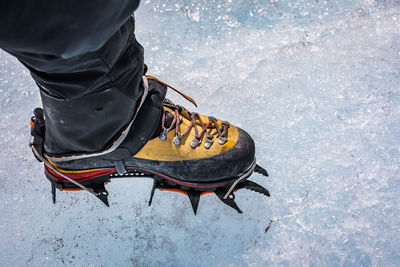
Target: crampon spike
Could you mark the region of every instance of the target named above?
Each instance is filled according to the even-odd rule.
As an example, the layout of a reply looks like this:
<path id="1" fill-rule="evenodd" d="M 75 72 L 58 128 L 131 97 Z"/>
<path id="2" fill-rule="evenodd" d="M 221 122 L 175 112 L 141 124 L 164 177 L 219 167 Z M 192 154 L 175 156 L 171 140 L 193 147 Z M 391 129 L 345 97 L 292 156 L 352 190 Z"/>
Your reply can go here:
<path id="1" fill-rule="evenodd" d="M 195 215 L 197 214 L 197 211 L 200 199 L 200 195 L 201 195 L 199 191 L 189 190 L 187 191 L 185 191 L 189 198 Z"/>
<path id="2" fill-rule="evenodd" d="M 106 189 L 105 188 L 104 184 L 96 184 L 91 187 L 94 192 L 97 193 L 96 197 L 102 201 L 108 208 L 109 206 L 108 197 L 108 193 Z"/>
<path id="3" fill-rule="evenodd" d="M 225 189 L 219 188 L 217 189 L 216 189 L 215 193 L 222 202 L 234 209 L 239 213 L 243 213 L 237 205 L 235 201 L 234 202 L 235 196 L 233 192 L 232 191 L 226 199 L 224 197 L 227 192 L 227 190 Z"/>
<path id="4" fill-rule="evenodd" d="M 243 188 L 251 190 L 264 195 L 268 197 L 270 197 L 270 195 L 269 191 L 260 185 L 252 181 L 248 180 L 245 181 L 241 183 L 241 184 L 237 186 L 237 189 L 241 189 Z"/>
<path id="5" fill-rule="evenodd" d="M 57 203 L 56 202 L 56 187 L 54 183 L 51 183 L 52 198 L 53 204 Z"/>
<path id="6" fill-rule="evenodd" d="M 267 171 L 263 168 L 257 164 L 254 170 L 254 172 L 259 173 L 267 177 L 269 176 Z"/>
<path id="7" fill-rule="evenodd" d="M 156 189 L 158 185 L 158 181 L 154 180 L 153 179 L 153 184 L 151 192 L 149 201 L 148 205 L 151 206 L 155 191 L 155 189 Z"/>

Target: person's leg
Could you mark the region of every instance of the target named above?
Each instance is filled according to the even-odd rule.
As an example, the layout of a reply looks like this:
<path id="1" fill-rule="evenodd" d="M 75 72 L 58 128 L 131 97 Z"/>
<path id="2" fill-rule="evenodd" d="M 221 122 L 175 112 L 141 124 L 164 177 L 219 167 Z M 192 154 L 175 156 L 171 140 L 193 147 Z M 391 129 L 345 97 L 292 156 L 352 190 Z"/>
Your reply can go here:
<path id="1" fill-rule="evenodd" d="M 7 50 L 19 59 L 30 71 L 34 79 L 40 88 L 46 122 L 45 151 L 50 154 L 62 154 L 76 152 L 92 152 L 101 150 L 131 119 L 135 112 L 137 102 L 143 92 L 141 85 L 143 70 L 143 49 L 136 41 L 134 33 L 134 19 L 130 18 L 99 50 L 68 58 L 11 51 Z"/>
<path id="2" fill-rule="evenodd" d="M 81 1 L 75 0 L 55 1 L 35 0 L 37 1 L 15 0 L 4 0 L 0 2 L 0 48 L 8 50 L 67 58 L 98 50 L 102 46 L 117 32 L 139 5 L 139 0 L 89 0 Z"/>
<path id="3" fill-rule="evenodd" d="M 139 0 L 95 1 L 67 1 L 59 2 L 37 1 L 1 1 L 0 6 L 0 47 L 14 56 L 27 67 L 40 89 L 46 120 L 46 134 L 45 143 L 47 154 L 58 154 L 78 152 L 89 152 L 101 150 L 132 118 L 138 100 L 142 94 L 141 81 L 143 73 L 143 49 L 135 38 L 134 32 L 135 22 L 132 14 L 139 4 Z"/>
<path id="4" fill-rule="evenodd" d="M 134 155 L 151 137 L 160 119 L 166 88 L 150 88 L 147 98 L 143 98 L 144 92 L 142 77 L 144 73 L 143 47 L 135 40 L 133 11 L 137 8 L 140 0 L 92 1 L 66 1 L 61 3 L 42 1 L 29 2 L 16 0 L 12 2 L 2 1 L 0 7 L 0 48 L 17 57 L 30 71 L 39 88 L 44 108 L 40 113 L 44 124 L 43 137 L 44 141 L 39 150 L 48 156 L 61 156 L 75 154 L 92 154 L 103 153 L 120 141 L 126 139 L 123 155 Z M 137 114 L 138 103 L 144 99 L 141 115 Z M 135 134 L 128 131 L 135 116 L 137 116 L 134 126 Z"/>

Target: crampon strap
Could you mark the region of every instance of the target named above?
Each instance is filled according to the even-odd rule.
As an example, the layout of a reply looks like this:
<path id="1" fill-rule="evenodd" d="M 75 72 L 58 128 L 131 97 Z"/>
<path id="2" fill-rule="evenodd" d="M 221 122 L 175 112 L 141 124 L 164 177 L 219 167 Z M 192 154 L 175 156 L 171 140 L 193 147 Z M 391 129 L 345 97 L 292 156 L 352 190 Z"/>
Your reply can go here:
<path id="1" fill-rule="evenodd" d="M 43 109 L 37 107 L 34 111 L 34 116 L 31 117 L 30 126 L 31 124 L 31 140 L 29 144 L 30 147 L 34 147 L 40 156 L 44 157 L 44 145 L 45 127 L 45 123 L 43 115 Z M 43 162 L 42 161 L 34 152 L 34 154 L 36 158 L 39 162 Z"/>

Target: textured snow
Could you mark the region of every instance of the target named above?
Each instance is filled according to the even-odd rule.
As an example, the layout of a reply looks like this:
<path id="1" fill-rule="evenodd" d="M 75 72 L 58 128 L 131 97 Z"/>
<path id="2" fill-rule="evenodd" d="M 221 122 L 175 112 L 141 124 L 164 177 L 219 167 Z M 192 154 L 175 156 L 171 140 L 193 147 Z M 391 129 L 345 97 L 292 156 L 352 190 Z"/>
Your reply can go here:
<path id="1" fill-rule="evenodd" d="M 310 265 L 319 266 L 398 266 L 400 262 L 400 137 L 400 1 L 373 1 L 279 1 L 156 1 L 144 0 L 136 14 L 137 39 L 145 46 L 146 61 L 152 74 L 180 89 L 197 100 L 200 112 L 220 117 L 244 128 L 255 138 L 258 162 L 270 172 L 269 179 L 255 173 L 251 179 L 271 190 L 271 199 L 244 189 L 236 194 L 236 201 L 245 214 L 240 215 L 220 202 L 215 195 L 202 196 L 197 216 L 193 215 L 188 199 L 183 195 L 156 191 L 152 207 L 147 206 L 151 180 L 112 181 L 108 186 L 111 207 L 107 208 L 92 196 L 84 192 L 59 192 L 56 206 L 51 203 L 50 185 L 43 175 L 43 167 L 36 162 L 28 147 L 31 110 L 40 104 L 38 92 L 27 71 L 12 56 L 0 51 L 0 103 L 2 115 L 0 129 L 0 266 L 267 266 L 271 265 L 288 266 Z M 183 99 L 172 94 L 171 99 L 193 110 Z"/>

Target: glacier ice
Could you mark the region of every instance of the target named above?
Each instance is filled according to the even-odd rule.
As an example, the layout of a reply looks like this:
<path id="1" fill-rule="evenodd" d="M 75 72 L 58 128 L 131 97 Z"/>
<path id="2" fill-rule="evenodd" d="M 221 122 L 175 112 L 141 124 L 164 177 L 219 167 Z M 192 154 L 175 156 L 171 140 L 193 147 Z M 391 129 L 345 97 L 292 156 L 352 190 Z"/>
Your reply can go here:
<path id="1" fill-rule="evenodd" d="M 337 1 L 273 0 L 235 1 L 166 1 L 144 0 L 136 14 L 138 39 L 145 48 L 145 56 L 149 72 L 194 97 L 199 105 L 199 111 L 226 119 L 246 129 L 255 138 L 258 162 L 269 170 L 269 179 L 254 174 L 252 179 L 268 188 L 272 196 L 268 199 L 249 191 L 238 191 L 236 201 L 245 214 L 238 215 L 212 195 L 202 196 L 197 217 L 193 216 L 189 202 L 184 196 L 156 191 L 153 204 L 149 209 L 147 202 L 151 187 L 150 180 L 113 181 L 108 187 L 111 207 L 107 208 L 89 194 L 68 192 L 59 193 L 56 206 L 51 203 L 50 186 L 43 176 L 42 166 L 36 162 L 28 148 L 30 111 L 41 104 L 37 90 L 27 71 L 12 56 L 0 51 L 0 105 L 2 116 L 0 130 L 0 262 L 7 266 L 123 266 L 127 265 L 148 266 L 164 265 L 169 266 L 295 266 L 302 265 L 325 266 L 398 266 L 400 259 L 400 169 L 400 2 L 379 0 Z"/>

